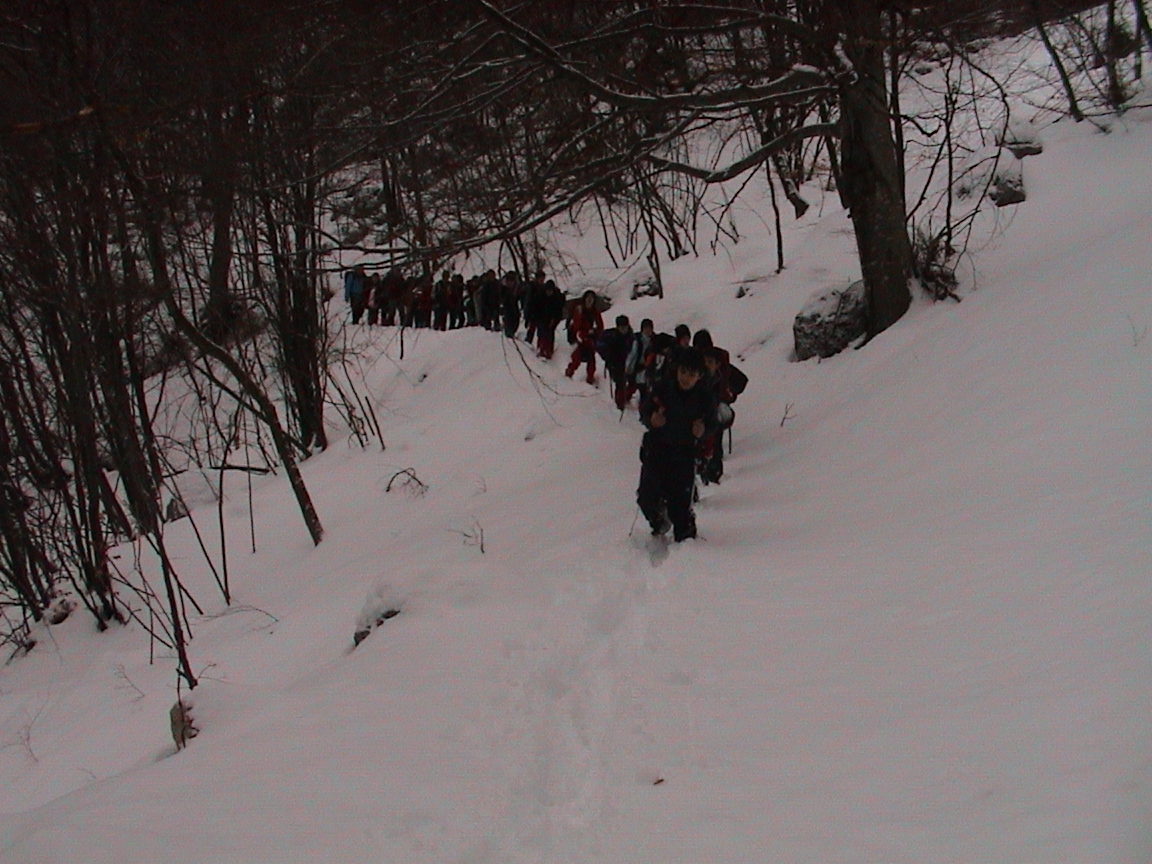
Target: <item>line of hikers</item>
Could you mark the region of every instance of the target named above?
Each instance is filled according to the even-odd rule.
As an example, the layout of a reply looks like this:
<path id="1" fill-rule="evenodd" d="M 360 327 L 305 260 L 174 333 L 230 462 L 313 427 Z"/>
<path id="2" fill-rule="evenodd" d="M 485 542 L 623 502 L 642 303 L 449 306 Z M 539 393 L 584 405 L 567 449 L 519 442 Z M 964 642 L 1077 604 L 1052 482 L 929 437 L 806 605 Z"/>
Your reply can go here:
<path id="1" fill-rule="evenodd" d="M 529 343 L 538 337 L 538 348 L 543 356 L 550 358 L 554 352 L 556 327 L 566 318 L 567 300 L 562 290 L 539 269 L 530 280 L 522 280 L 514 270 L 498 278 L 494 269 L 466 280 L 462 275 L 445 272 L 439 280 L 404 276 L 396 267 L 383 273 L 368 273 L 362 264 L 344 273 L 344 296 L 351 309 L 352 323 L 357 325 L 363 319 L 369 325 L 400 326 L 444 330 L 475 326 L 502 332 L 510 338 L 517 334 L 523 321 Z"/>
<path id="2" fill-rule="evenodd" d="M 344 288 L 354 324 L 366 317 L 368 325 L 427 327 L 444 330 L 477 325 L 516 338 L 523 320 L 529 345 L 535 341 L 538 355 L 549 360 L 555 352 L 555 331 L 565 320 L 567 341 L 574 346 L 565 374 L 571 379 L 583 364 L 588 384 L 597 384 L 597 357 L 603 359 L 617 408 L 623 413 L 637 394 L 639 417 L 646 429 L 640 452 L 642 466 L 637 501 L 656 537 L 671 531 L 676 542 L 697 536 L 693 508 L 696 476 L 705 484 L 719 483 L 724 471 L 722 437 L 734 424 L 733 404 L 748 384 L 747 376 L 732 363 L 729 352 L 713 344 L 710 332 L 702 328 L 693 335 L 686 324 L 677 325 L 673 334 L 656 333 L 652 319 L 643 319 L 639 331 L 633 331 L 627 315 L 617 315 L 614 328 L 604 327 L 600 297 L 591 289 L 572 302 L 542 270 L 524 282 L 511 270 L 498 280 L 492 269 L 467 281 L 460 274 L 446 274 L 437 282 L 406 278 L 397 270 L 369 275 L 361 264 L 345 273 Z"/>

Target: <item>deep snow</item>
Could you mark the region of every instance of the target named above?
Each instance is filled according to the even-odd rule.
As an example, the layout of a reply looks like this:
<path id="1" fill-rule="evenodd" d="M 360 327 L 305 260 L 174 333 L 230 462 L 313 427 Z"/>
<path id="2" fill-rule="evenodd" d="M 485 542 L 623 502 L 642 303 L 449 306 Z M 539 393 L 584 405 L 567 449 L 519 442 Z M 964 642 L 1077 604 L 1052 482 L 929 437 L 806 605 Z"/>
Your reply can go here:
<path id="1" fill-rule="evenodd" d="M 37 649 L 0 670 L 0 860 L 14 864 L 337 862 L 779 862 L 783 864 L 1143 864 L 1152 858 L 1152 556 L 1149 380 L 1152 369 L 1152 114 L 1133 111 L 1107 135 L 1065 123 L 1044 129 L 1046 152 L 1023 163 L 1029 199 L 967 264 L 963 303 L 918 301 L 902 322 L 865 347 L 823 362 L 791 363 L 791 318 L 812 292 L 856 277 L 849 222 L 829 195 L 789 233 L 788 270 L 774 275 L 774 242 L 744 213 L 747 238 L 727 253 L 667 265 L 668 298 L 627 301 L 627 279 L 616 279 L 617 310 L 665 328 L 707 326 L 753 380 L 740 402 L 728 473 L 697 508 L 702 537 L 650 558 L 634 503 L 640 428 L 632 410 L 621 420 L 605 391 L 563 379 L 565 357 L 523 364 L 514 345 L 484 331 L 407 333 L 403 361 L 391 331 L 355 331 L 388 448 L 360 450 L 334 428 L 334 445 L 302 466 L 328 534 L 313 549 L 282 476 L 255 485 L 256 554 L 246 554 L 248 502 L 239 482 L 227 490 L 234 607 L 227 610 L 214 594 L 185 519 L 169 529 L 186 577 L 212 614 L 197 622 L 191 652 L 204 681 L 194 695 L 202 735 L 174 755 L 167 716 L 176 695 L 171 657 L 151 663 L 140 627 L 98 633 L 83 614 L 45 632 Z M 387 606 L 402 610 L 351 651 L 357 619 Z M 425 493 L 389 480 L 408 467 L 428 486 Z M 211 543 L 213 503 L 196 513 Z"/>

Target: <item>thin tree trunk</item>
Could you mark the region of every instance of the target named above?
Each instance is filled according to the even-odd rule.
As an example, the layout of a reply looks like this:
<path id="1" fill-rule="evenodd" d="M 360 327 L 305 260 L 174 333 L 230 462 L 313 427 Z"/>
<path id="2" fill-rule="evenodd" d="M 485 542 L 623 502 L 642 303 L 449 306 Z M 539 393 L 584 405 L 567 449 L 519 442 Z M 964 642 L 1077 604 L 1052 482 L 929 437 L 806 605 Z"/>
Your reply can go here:
<path id="1" fill-rule="evenodd" d="M 1143 39 L 1146 48 L 1151 55 L 1152 53 L 1152 25 L 1150 25 L 1149 18 L 1143 0 L 1133 0 L 1134 11 L 1138 37 Z"/>
<path id="2" fill-rule="evenodd" d="M 837 193 L 842 207 L 847 209 L 849 205 L 844 196 L 843 187 L 843 177 L 841 168 L 840 149 L 835 138 L 827 135 L 823 140 L 827 148 L 829 157 L 829 166 L 832 179 L 835 184 Z M 822 123 L 828 123 L 830 119 L 829 107 L 823 103 L 819 106 L 819 113 Z"/>
<path id="3" fill-rule="evenodd" d="M 900 95 L 901 58 L 897 47 L 900 35 L 897 31 L 902 19 L 899 11 L 893 10 L 888 13 L 891 32 L 891 46 L 888 53 L 890 106 L 892 128 L 897 160 L 897 175 L 899 179 L 901 200 L 906 201 L 906 175 L 904 135 Z"/>
<path id="4" fill-rule="evenodd" d="M 770 159 L 765 165 L 765 172 L 769 186 L 771 203 L 774 215 L 774 224 L 776 236 L 776 247 L 778 264 L 776 273 L 782 272 L 785 268 L 784 246 L 782 232 L 782 222 L 776 187 L 772 175 L 772 163 Z"/>
<path id="5" fill-rule="evenodd" d="M 655 281 L 657 290 L 657 295 L 660 299 L 664 299 L 664 287 L 662 277 L 657 240 L 650 200 L 647 196 L 656 192 L 646 185 L 641 193 L 644 197 L 641 203 L 642 218 L 645 226 L 647 242 L 647 260 Z"/>
<path id="6" fill-rule="evenodd" d="M 1063 63 L 1049 36 L 1037 3 L 1032 2 L 1032 10 L 1037 30 L 1057 72 L 1069 103 L 1070 114 L 1076 122 L 1084 121 L 1084 116 L 1079 107 L 1071 80 Z"/>
<path id="7" fill-rule="evenodd" d="M 1126 99 L 1119 69 L 1120 51 L 1118 50 L 1120 41 L 1117 27 L 1116 4 L 1115 0 L 1109 0 L 1107 7 L 1107 27 L 1105 39 L 1105 60 L 1108 82 L 1108 97 L 1109 105 L 1115 109 L 1121 109 Z"/>

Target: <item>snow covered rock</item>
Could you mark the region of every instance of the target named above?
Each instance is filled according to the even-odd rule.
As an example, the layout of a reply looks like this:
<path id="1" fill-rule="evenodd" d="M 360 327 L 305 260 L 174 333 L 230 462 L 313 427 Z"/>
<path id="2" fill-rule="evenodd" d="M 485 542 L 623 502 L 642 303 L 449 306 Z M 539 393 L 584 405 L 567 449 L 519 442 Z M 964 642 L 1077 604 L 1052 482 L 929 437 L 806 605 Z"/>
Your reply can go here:
<path id="1" fill-rule="evenodd" d="M 369 635 L 373 629 L 381 624 L 385 621 L 399 614 L 399 609 L 384 609 L 369 624 L 358 627 L 354 633 L 354 646 L 358 645 Z"/>
<path id="2" fill-rule="evenodd" d="M 63 623 L 71 614 L 76 608 L 76 603 L 70 596 L 62 596 L 55 599 L 46 611 L 45 616 L 49 624 L 56 625 Z"/>
<path id="3" fill-rule="evenodd" d="M 662 296 L 662 291 L 661 286 L 655 275 L 650 272 L 646 272 L 633 281 L 630 297 L 633 300 L 648 296 Z"/>
<path id="4" fill-rule="evenodd" d="M 1026 198 L 1021 164 L 1018 158 L 1004 161 L 998 166 L 989 191 L 989 197 L 999 208 L 1024 202 Z"/>
<path id="5" fill-rule="evenodd" d="M 189 512 L 185 503 L 179 498 L 174 497 L 169 500 L 165 513 L 165 522 L 173 522 L 188 516 Z"/>
<path id="6" fill-rule="evenodd" d="M 795 318 L 793 328 L 796 357 L 801 361 L 817 356 L 823 358 L 830 357 L 838 353 L 866 332 L 866 291 L 862 279 L 846 287 L 821 291 L 812 297 Z"/>
<path id="7" fill-rule="evenodd" d="M 375 586 L 366 601 L 358 617 L 353 637 L 355 647 L 367 638 L 373 630 L 387 620 L 399 614 L 401 607 L 401 599 L 393 588 L 389 584 L 382 583 Z"/>
<path id="8" fill-rule="evenodd" d="M 1040 155 L 1043 151 L 1043 144 L 1037 131 L 1033 125 L 1028 123 L 1011 124 L 1005 131 L 1002 142 L 1003 146 L 1009 150 L 1016 159 L 1022 159 L 1028 156 Z"/>

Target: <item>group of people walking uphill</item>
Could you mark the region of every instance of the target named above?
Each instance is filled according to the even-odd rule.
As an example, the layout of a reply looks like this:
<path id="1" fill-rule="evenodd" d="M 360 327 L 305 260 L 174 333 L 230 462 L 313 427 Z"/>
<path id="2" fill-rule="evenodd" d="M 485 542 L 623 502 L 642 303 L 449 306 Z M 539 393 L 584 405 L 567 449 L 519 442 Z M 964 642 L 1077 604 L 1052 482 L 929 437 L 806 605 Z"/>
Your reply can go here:
<path id="1" fill-rule="evenodd" d="M 509 339 L 517 336 L 523 320 L 529 345 L 535 340 L 538 356 L 548 360 L 554 355 L 556 328 L 565 319 L 568 343 L 574 346 L 564 373 L 572 379 L 583 365 L 587 383 L 597 385 L 597 357 L 603 359 L 616 407 L 623 413 L 637 394 L 639 419 L 645 428 L 640 451 L 641 469 L 636 501 L 655 537 L 670 533 L 677 542 L 697 536 L 693 507 L 697 476 L 704 484 L 719 483 L 723 472 L 722 434 L 732 427 L 735 415 L 731 406 L 749 381 L 731 362 L 729 353 L 714 345 L 709 331 L 702 329 L 693 334 L 685 324 L 678 325 L 673 334 L 657 333 L 651 319 L 644 319 L 636 333 L 626 315 L 618 315 L 612 328 L 605 328 L 597 293 L 587 289 L 578 301 L 569 302 L 561 290 L 539 270 L 532 279 L 523 283 L 513 271 L 498 280 L 492 270 L 465 283 L 462 276 L 445 276 L 434 286 L 406 280 L 396 271 L 370 278 L 359 266 L 345 273 L 345 292 L 355 324 L 367 313 L 367 323 L 452 329 L 472 324 L 503 332 Z"/>
<path id="2" fill-rule="evenodd" d="M 641 473 L 636 500 L 655 537 L 671 532 L 676 542 L 697 536 L 693 507 L 697 475 L 704 484 L 719 483 L 723 472 L 723 433 L 733 426 L 735 415 L 731 405 L 747 385 L 747 377 L 731 363 L 729 353 L 714 345 L 709 331 L 701 328 L 694 336 L 686 325 L 677 325 L 674 335 L 656 333 L 651 319 L 643 319 L 639 333 L 633 333 L 627 315 L 618 315 L 615 328 L 605 331 L 597 344 L 613 385 L 616 405 L 623 411 L 635 394 L 639 394 L 638 416 L 646 429 L 640 449 Z M 581 355 L 574 351 L 569 373 Z"/>
<path id="3" fill-rule="evenodd" d="M 586 291 L 569 317 L 568 334 L 574 349 L 564 374 L 571 378 L 585 364 L 587 383 L 596 384 L 596 357 L 602 357 L 613 388 L 614 401 L 622 413 L 638 392 L 640 420 L 646 429 L 641 446 L 641 475 L 636 500 L 655 537 L 671 533 L 677 542 L 697 536 L 693 506 L 697 475 L 704 484 L 720 482 L 723 471 L 723 433 L 732 427 L 735 417 L 732 404 L 747 385 L 749 379 L 732 363 L 728 352 L 714 345 L 709 331 L 701 329 L 694 336 L 686 325 L 678 325 L 674 335 L 656 333 L 651 319 L 643 319 L 639 332 L 633 332 L 627 315 L 617 315 L 614 328 L 605 329 L 594 291 Z"/>
<path id="4" fill-rule="evenodd" d="M 461 274 L 443 273 L 440 279 L 404 276 L 396 267 L 381 273 L 369 273 L 362 264 L 344 272 L 344 297 L 349 305 L 353 324 L 383 325 L 446 330 L 478 326 L 514 337 L 524 323 L 529 343 L 535 339 L 541 356 L 552 357 L 556 328 L 565 317 L 566 299 L 560 288 L 539 269 L 531 279 L 523 279 L 513 270 L 498 278 L 493 269 L 465 280 Z"/>

